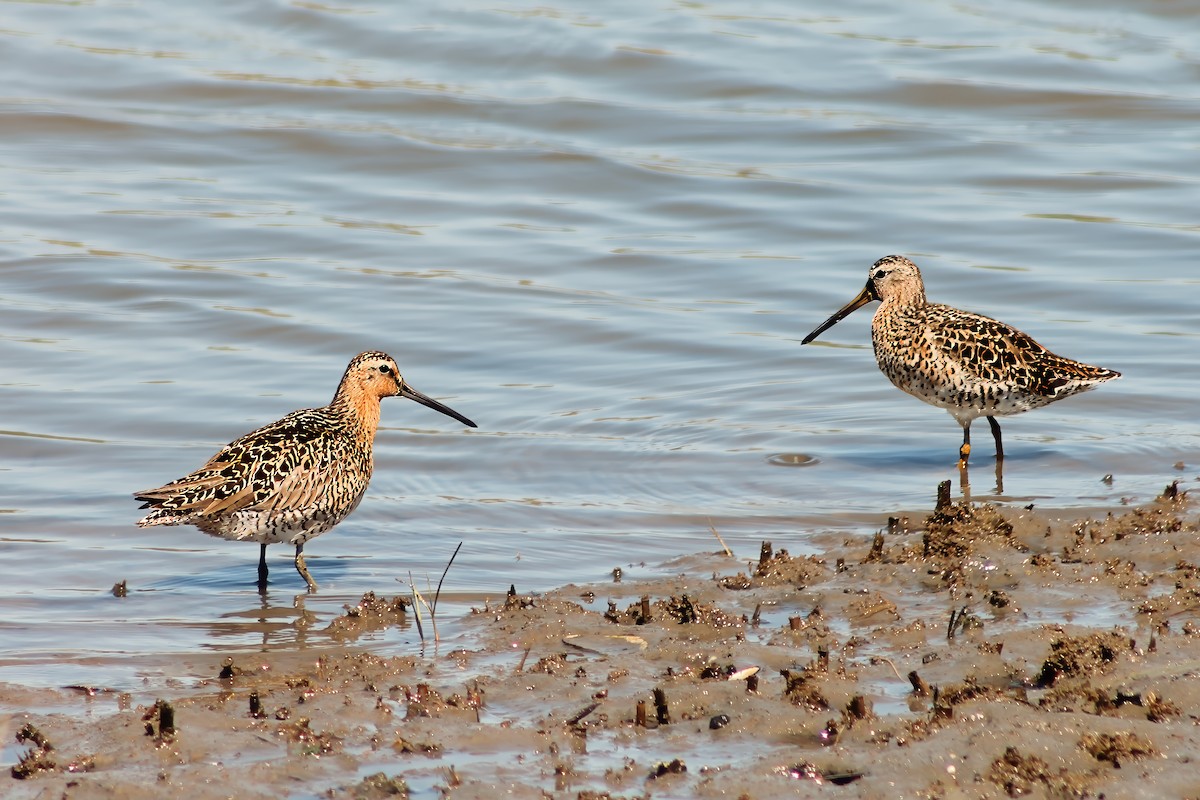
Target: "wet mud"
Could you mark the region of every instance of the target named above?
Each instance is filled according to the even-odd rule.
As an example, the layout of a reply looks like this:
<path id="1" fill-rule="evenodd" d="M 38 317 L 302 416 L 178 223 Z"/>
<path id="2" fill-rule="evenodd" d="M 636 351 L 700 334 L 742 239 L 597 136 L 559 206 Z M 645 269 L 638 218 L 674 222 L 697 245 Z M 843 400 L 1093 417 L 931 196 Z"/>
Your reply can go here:
<path id="1" fill-rule="evenodd" d="M 600 798 L 961 797 L 1200 797 L 1200 560 L 1197 515 L 1186 493 L 1174 485 L 1147 505 L 1077 519 L 1035 509 L 940 501 L 932 511 L 897 513 L 877 532 L 804 534 L 815 555 L 795 556 L 767 541 L 745 561 L 720 553 L 691 555 L 670 565 L 671 578 L 572 586 L 532 597 L 514 590 L 474 610 L 465 636 L 416 656 L 382 657 L 355 643 L 365 633 L 405 622 L 411 603 L 370 593 L 326 625 L 337 646 L 308 652 L 247 653 L 213 663 L 212 677 L 158 696 L 5 686 L 1 727 L 11 758 L 0 781 L 0 796 L 17 798 L 302 797 Z"/>

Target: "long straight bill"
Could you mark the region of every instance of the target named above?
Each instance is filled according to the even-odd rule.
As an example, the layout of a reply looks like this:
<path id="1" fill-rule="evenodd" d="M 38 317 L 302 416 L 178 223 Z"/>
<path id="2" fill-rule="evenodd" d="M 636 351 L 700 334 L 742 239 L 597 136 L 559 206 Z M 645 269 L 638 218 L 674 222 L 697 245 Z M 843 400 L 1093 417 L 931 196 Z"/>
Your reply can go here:
<path id="1" fill-rule="evenodd" d="M 864 288 L 857 296 L 831 316 L 802 340 L 802 344 L 809 343 L 822 333 L 865 304 L 878 299 L 870 282 Z"/>
<path id="2" fill-rule="evenodd" d="M 404 384 L 401 388 L 400 396 L 410 399 L 455 419 L 470 427 L 478 427 L 475 423 L 463 415 L 455 411 L 447 406 Z"/>

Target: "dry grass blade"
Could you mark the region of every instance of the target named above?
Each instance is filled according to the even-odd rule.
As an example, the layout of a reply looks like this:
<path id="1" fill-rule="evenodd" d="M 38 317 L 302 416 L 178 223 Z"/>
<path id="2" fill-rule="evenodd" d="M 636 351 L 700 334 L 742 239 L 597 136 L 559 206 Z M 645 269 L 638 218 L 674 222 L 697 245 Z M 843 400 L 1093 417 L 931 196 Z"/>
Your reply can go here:
<path id="1" fill-rule="evenodd" d="M 734 554 L 726 544 L 713 524 L 710 518 L 709 523 L 710 532 L 711 531 L 721 545 L 726 556 L 733 558 Z"/>

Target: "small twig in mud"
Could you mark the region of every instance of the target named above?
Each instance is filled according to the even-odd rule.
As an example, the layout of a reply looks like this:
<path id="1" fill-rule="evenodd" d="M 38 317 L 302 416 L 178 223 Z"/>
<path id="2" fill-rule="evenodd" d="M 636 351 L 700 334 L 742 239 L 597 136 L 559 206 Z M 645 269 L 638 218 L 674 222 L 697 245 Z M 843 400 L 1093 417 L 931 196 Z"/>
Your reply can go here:
<path id="1" fill-rule="evenodd" d="M 956 609 L 952 609 L 948 625 L 947 636 L 947 640 L 954 640 L 956 636 L 956 628 L 961 627 L 966 618 L 968 607 L 964 605 L 960 608 Z"/>
<path id="2" fill-rule="evenodd" d="M 930 695 L 930 687 L 922 677 L 915 670 L 908 672 L 908 678 L 913 688 L 913 694 L 919 697 L 926 697 Z"/>
<path id="3" fill-rule="evenodd" d="M 568 726 L 573 726 L 578 724 L 583 719 L 599 707 L 599 702 L 593 702 L 584 708 L 569 719 L 564 723 Z"/>
<path id="4" fill-rule="evenodd" d="M 524 651 L 520 661 L 515 671 L 515 674 L 522 674 L 527 658 L 531 651 L 532 646 L 527 646 Z"/>
<path id="5" fill-rule="evenodd" d="M 726 544 L 709 518 L 709 527 L 711 531 L 721 545 L 726 556 L 732 558 L 734 557 L 734 554 Z"/>
<path id="6" fill-rule="evenodd" d="M 635 719 L 635 726 L 641 728 L 647 727 L 647 719 L 646 704 L 645 700 L 638 700 L 636 704 Z"/>
<path id="7" fill-rule="evenodd" d="M 897 678 L 901 678 L 899 671 L 893 662 L 888 658 L 881 656 L 876 656 L 871 660 L 888 664 L 892 669 Z"/>

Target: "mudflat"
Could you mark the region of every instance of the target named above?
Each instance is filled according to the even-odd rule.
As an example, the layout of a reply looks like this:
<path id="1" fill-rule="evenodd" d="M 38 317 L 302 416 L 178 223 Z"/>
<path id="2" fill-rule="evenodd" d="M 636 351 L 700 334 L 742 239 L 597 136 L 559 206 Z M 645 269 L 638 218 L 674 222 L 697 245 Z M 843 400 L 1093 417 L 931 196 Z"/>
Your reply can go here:
<path id="1" fill-rule="evenodd" d="M 874 538 L 806 531 L 816 555 L 795 556 L 767 541 L 757 554 L 702 553 L 673 561 L 671 578 L 567 586 L 536 597 L 514 592 L 475 609 L 454 649 L 430 644 L 422 656 L 380 657 L 356 642 L 365 632 L 412 621 L 408 601 L 369 594 L 329 625 L 342 647 L 212 658 L 212 678 L 145 695 L 80 686 L 51 690 L 0 686 L 6 715 L 0 723 L 10 761 L 0 779 L 0 796 L 15 798 L 161 798 L 394 797 L 513 798 L 1048 797 L 1200 797 L 1200 547 L 1186 492 L 1173 483 L 1153 502 L 1085 517 L 940 498 L 928 515 L 897 515 Z"/>

